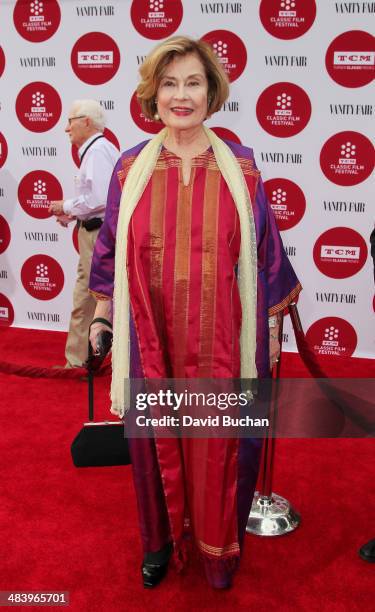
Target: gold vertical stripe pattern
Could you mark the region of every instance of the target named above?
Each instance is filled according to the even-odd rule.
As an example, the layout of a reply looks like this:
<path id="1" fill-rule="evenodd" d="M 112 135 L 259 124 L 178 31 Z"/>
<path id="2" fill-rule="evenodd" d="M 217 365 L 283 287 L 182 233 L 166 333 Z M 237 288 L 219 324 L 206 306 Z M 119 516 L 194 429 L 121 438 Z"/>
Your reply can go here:
<path id="1" fill-rule="evenodd" d="M 166 188 L 167 172 L 155 170 L 152 179 L 151 203 L 150 216 L 150 292 L 155 318 L 159 323 L 157 326 L 160 331 L 160 343 L 162 347 L 165 346 L 165 319 L 162 298 L 163 269 L 165 228 L 166 194 Z"/>
<path id="2" fill-rule="evenodd" d="M 199 377 L 210 377 L 213 375 L 212 370 L 212 361 L 215 325 L 216 321 L 217 260 L 218 226 L 219 191 L 221 174 L 216 170 L 207 169 L 207 174 L 204 197 L 203 212 L 202 249 L 202 280 L 200 330 L 200 335 L 201 341 L 199 359 Z"/>
<path id="3" fill-rule="evenodd" d="M 152 293 L 161 291 L 162 283 L 164 248 L 165 220 L 166 196 L 166 183 L 167 173 L 161 171 L 155 171 L 152 178 L 151 206 L 150 215 L 150 284 Z"/>
<path id="4" fill-rule="evenodd" d="M 145 291 L 142 282 L 141 277 L 137 263 L 136 240 L 135 240 L 133 219 L 131 219 L 130 222 L 133 243 L 134 259 L 134 269 L 139 288 L 139 292 L 142 297 L 142 300 L 144 308 L 147 313 L 147 316 L 153 328 L 155 335 L 157 332 L 155 326 L 154 319 L 151 312 L 149 303 L 145 294 Z"/>
<path id="5" fill-rule="evenodd" d="M 191 232 L 192 204 L 192 187 L 194 183 L 195 173 L 195 168 L 191 168 L 191 173 L 189 185 L 185 187 L 182 181 L 182 169 L 181 167 L 178 195 L 176 226 L 176 246 L 175 250 L 174 289 L 174 302 L 173 306 L 174 316 L 174 346 L 176 370 L 174 373 L 174 377 L 184 377 L 184 370 L 187 340 L 188 313 L 189 301 Z"/>

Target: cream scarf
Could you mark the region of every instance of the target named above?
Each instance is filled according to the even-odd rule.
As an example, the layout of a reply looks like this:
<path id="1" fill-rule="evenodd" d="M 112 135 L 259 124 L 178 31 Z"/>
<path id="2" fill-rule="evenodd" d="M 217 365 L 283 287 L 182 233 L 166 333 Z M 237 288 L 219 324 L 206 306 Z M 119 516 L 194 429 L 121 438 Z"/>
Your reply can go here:
<path id="1" fill-rule="evenodd" d="M 148 143 L 136 158 L 129 171 L 123 188 L 120 205 L 116 238 L 113 338 L 112 359 L 111 412 L 122 417 L 129 408 L 129 398 L 125 396 L 125 382 L 129 377 L 129 355 L 130 351 L 129 332 L 129 316 L 130 308 L 128 279 L 126 267 L 128 230 L 131 217 L 152 175 L 164 141 L 167 135 L 167 129 L 165 128 Z M 205 132 L 212 147 L 218 166 L 234 200 L 240 220 L 241 242 L 238 270 L 238 281 L 242 310 L 242 323 L 240 340 L 241 352 L 241 378 L 257 378 L 255 360 L 256 330 L 257 253 L 255 227 L 250 197 L 241 168 L 230 148 L 211 130 L 204 127 Z"/>

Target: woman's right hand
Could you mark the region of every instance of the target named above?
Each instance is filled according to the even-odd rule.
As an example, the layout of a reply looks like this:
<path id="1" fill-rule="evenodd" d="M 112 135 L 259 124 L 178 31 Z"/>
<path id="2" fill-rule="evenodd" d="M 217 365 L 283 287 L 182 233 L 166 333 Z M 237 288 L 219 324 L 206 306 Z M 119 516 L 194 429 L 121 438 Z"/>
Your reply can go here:
<path id="1" fill-rule="evenodd" d="M 109 300 L 102 299 L 97 301 L 96 307 L 93 319 L 94 322 L 90 325 L 89 340 L 95 355 L 98 351 L 97 343 L 97 339 L 99 334 L 104 331 L 108 331 L 112 332 L 112 328 L 101 321 L 95 321 L 96 318 L 103 319 L 111 324 L 112 320 L 112 302 L 113 301 Z"/>
<path id="2" fill-rule="evenodd" d="M 96 355 L 98 354 L 98 350 L 97 341 L 98 337 L 101 332 L 106 331 L 112 332 L 112 329 L 108 326 L 103 323 L 99 322 L 98 322 L 91 324 L 90 329 L 89 340 L 91 344 L 93 350 L 93 354 Z"/>

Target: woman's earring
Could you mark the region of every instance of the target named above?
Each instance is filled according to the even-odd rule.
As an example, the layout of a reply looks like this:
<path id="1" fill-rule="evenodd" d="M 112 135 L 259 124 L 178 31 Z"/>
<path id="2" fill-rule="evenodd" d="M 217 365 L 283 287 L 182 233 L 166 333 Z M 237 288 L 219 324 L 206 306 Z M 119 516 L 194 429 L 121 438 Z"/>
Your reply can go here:
<path id="1" fill-rule="evenodd" d="M 155 121 L 159 121 L 160 119 L 160 117 L 157 111 L 157 99 L 155 98 L 154 102 L 156 110 L 156 112 L 154 114 L 154 119 Z"/>

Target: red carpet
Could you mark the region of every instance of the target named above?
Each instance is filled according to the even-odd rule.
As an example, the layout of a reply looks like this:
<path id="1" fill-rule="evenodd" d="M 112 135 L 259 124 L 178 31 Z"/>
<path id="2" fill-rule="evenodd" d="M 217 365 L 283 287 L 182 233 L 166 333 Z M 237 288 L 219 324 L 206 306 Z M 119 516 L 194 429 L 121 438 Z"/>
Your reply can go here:
<path id="1" fill-rule="evenodd" d="M 206 584 L 199 565 L 194 559 L 180 576 L 172 569 L 164 583 L 155 591 L 144 591 L 140 581 L 141 551 L 130 468 L 75 469 L 70 460 L 69 445 L 86 416 L 86 384 L 76 380 L 33 379 L 0 374 L 2 387 L 1 436 L 2 497 L 0 509 L 1 564 L 0 590 L 69 591 L 71 611 L 122 612 L 136 610 L 230 610 L 234 609 L 348 612 L 372 609 L 375 595 L 375 565 L 367 564 L 358 557 L 357 550 L 364 542 L 375 536 L 374 439 L 277 440 L 274 490 L 287 497 L 301 514 L 303 524 L 292 534 L 279 538 L 259 538 L 247 535 L 247 546 L 233 588 L 226 592 L 215 592 Z M 62 363 L 65 334 L 8 328 L 1 330 L 2 357 L 16 363 L 45 366 Z M 325 364 L 331 376 L 369 377 L 374 374 L 374 361 L 352 359 L 340 364 Z M 298 356 L 285 354 L 283 358 L 284 376 L 307 376 Z M 96 380 L 96 397 L 101 415 L 107 415 L 109 377 Z"/>

